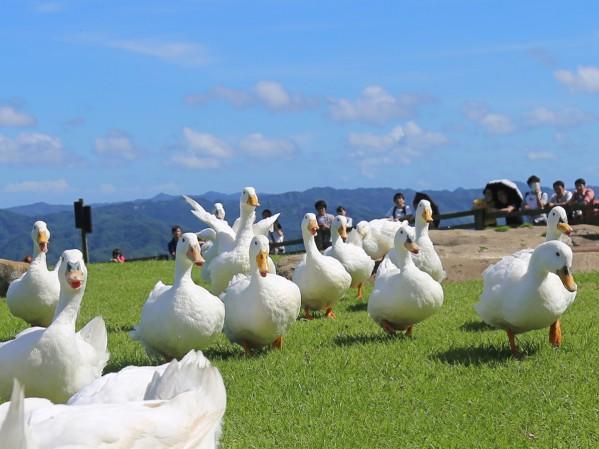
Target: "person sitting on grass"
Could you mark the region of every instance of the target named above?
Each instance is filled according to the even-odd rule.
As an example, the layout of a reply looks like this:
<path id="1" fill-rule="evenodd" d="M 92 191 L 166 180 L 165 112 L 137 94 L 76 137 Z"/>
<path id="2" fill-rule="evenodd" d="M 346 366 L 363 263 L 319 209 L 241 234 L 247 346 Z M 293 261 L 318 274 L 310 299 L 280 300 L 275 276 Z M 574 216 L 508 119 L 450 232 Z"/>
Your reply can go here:
<path id="1" fill-rule="evenodd" d="M 124 263 L 126 259 L 119 248 L 115 248 L 112 252 L 112 257 L 111 262 L 118 263 Z"/>
<path id="2" fill-rule="evenodd" d="M 413 218 L 412 209 L 410 205 L 406 203 L 404 195 L 400 191 L 394 195 L 393 200 L 394 206 L 390 208 L 385 216 L 393 221 L 400 221 L 409 220 Z"/>
<path id="3" fill-rule="evenodd" d="M 175 259 L 176 253 L 176 249 L 178 241 L 182 234 L 182 230 L 180 226 L 178 225 L 174 225 L 171 229 L 172 237 L 171 242 L 170 240 L 168 244 L 169 258 L 171 259 Z"/>
<path id="4" fill-rule="evenodd" d="M 563 181 L 558 180 L 553 183 L 553 189 L 555 193 L 552 195 L 549 201 L 549 207 L 552 208 L 556 206 L 562 206 L 567 204 L 572 198 L 572 192 L 565 189 L 565 185 Z"/>
<path id="5" fill-rule="evenodd" d="M 530 190 L 524 194 L 523 210 L 536 210 L 538 209 L 543 210 L 548 203 L 548 196 L 546 192 L 542 192 L 541 187 L 540 178 L 534 175 L 533 175 L 528 178 L 527 183 Z M 538 215 L 529 216 L 529 220 L 536 225 L 545 224 L 547 220 L 547 214 L 543 213 Z"/>

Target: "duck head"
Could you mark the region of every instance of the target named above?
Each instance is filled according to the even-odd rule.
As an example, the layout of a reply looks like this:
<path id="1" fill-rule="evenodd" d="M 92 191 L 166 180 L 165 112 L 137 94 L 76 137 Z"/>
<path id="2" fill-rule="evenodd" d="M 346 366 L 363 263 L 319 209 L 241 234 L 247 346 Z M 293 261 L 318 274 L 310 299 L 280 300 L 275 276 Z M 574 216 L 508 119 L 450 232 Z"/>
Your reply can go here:
<path id="1" fill-rule="evenodd" d="M 533 254 L 534 259 L 540 260 L 541 268 L 548 272 L 553 272 L 558 275 L 564 286 L 569 292 L 574 292 L 578 289 L 571 271 L 573 257 L 571 248 L 560 241 L 555 240 L 543 243 L 536 248 Z"/>
<path id="2" fill-rule="evenodd" d="M 269 242 L 267 238 L 263 235 L 259 235 L 252 238 L 249 251 L 251 265 L 256 264 L 256 268 L 259 272 L 262 277 L 267 277 L 268 272 Z"/>
<path id="3" fill-rule="evenodd" d="M 32 239 L 34 246 L 34 254 L 47 253 L 48 249 L 48 244 L 50 237 L 50 232 L 47 227 L 47 224 L 43 221 L 36 221 L 33 226 L 31 234 Z"/>
<path id="4" fill-rule="evenodd" d="M 342 241 L 346 241 L 348 236 L 347 233 L 347 218 L 342 215 L 337 215 L 333 221 L 331 225 L 331 230 L 333 237 L 338 236 L 344 240 Z"/>
<path id="5" fill-rule="evenodd" d="M 369 224 L 367 221 L 363 220 L 364 221 L 360 221 L 356 226 L 356 229 L 362 238 L 366 237 L 366 236 L 369 232 Z"/>
<path id="6" fill-rule="evenodd" d="M 302 235 L 307 235 L 316 236 L 319 229 L 318 223 L 316 217 L 315 213 L 306 213 L 303 218 L 301 225 Z"/>
<path id="7" fill-rule="evenodd" d="M 431 205 L 428 200 L 423 199 L 419 202 L 416 213 L 417 220 L 422 220 L 427 223 L 431 223 L 433 220 L 433 213 Z"/>
<path id="8" fill-rule="evenodd" d="M 572 228 L 569 226 L 566 212 L 564 208 L 560 206 L 556 206 L 549 212 L 547 221 L 548 225 L 548 231 L 558 236 L 562 233 L 569 236 L 572 232 Z"/>
<path id="9" fill-rule="evenodd" d="M 399 253 L 406 250 L 414 254 L 418 254 L 419 250 L 418 246 L 415 242 L 415 232 L 412 228 L 407 225 L 407 222 L 403 222 L 397 231 L 394 240 L 395 250 Z"/>
<path id="10" fill-rule="evenodd" d="M 225 219 L 225 210 L 223 204 L 219 202 L 215 203 L 214 204 L 212 214 L 218 218 L 218 219 L 223 220 Z"/>
<path id="11" fill-rule="evenodd" d="M 240 202 L 240 208 L 243 210 L 254 211 L 256 207 L 260 206 L 259 200 L 255 190 L 253 187 L 245 187 L 241 193 Z"/>
<path id="12" fill-rule="evenodd" d="M 186 266 L 195 265 L 200 267 L 204 264 L 204 260 L 201 254 L 201 251 L 197 235 L 193 233 L 185 233 L 178 239 L 176 250 L 176 262 L 183 262 Z"/>
<path id="13" fill-rule="evenodd" d="M 84 289 L 87 277 L 87 270 L 83 259 L 83 255 L 79 249 L 70 249 L 63 252 L 61 256 L 61 260 L 58 277 L 61 286 L 61 290 L 66 289 L 72 291 L 76 291 Z"/>

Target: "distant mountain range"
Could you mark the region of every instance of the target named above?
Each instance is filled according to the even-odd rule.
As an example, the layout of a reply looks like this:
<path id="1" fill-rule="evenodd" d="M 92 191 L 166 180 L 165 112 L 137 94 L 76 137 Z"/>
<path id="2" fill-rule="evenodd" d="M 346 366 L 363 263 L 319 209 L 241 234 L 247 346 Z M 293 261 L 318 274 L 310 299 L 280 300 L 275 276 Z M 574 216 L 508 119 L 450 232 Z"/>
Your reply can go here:
<path id="1" fill-rule="evenodd" d="M 185 230 L 197 231 L 206 227 L 189 212 L 190 208 L 180 196 L 160 194 L 152 198 L 119 203 L 92 204 L 93 232 L 88 238 L 91 261 L 106 261 L 111 258 L 112 250 L 118 246 L 128 258 L 166 254 L 167 243 L 170 239 L 170 229 L 173 224 L 178 224 Z M 304 213 L 313 211 L 315 200 L 323 199 L 328 203 L 329 211 L 334 214 L 336 206 L 343 204 L 356 223 L 361 220 L 368 220 L 382 217 L 392 205 L 392 198 L 395 192 L 402 191 L 410 204 L 416 191 L 408 189 L 374 188 L 342 189 L 323 187 L 278 194 L 258 194 L 261 205 L 256 212 L 259 217 L 263 209 L 268 208 L 274 213 L 281 212 L 280 222 L 288 240 L 300 237 L 299 224 Z M 80 231 L 74 227 L 73 205 L 52 205 L 45 202 L 5 209 L 0 209 L 0 257 L 19 260 L 33 251 L 30 235 L 33 222 L 38 219 L 46 221 L 52 234 L 48 259 L 52 264 L 64 249 L 80 247 Z M 473 199 L 481 196 L 481 189 L 460 189 L 453 190 L 426 191 L 438 205 L 442 213 L 470 209 Z M 229 223 L 239 216 L 239 194 L 226 194 L 215 192 L 207 192 L 193 197 L 209 211 L 216 201 L 224 203 Z"/>

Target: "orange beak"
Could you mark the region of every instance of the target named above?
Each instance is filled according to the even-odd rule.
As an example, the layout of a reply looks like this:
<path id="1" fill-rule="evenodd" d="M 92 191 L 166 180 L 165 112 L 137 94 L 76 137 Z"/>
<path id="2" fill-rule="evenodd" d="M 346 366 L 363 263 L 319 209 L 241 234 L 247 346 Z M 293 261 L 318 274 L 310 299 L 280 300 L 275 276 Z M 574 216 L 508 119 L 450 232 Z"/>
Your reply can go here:
<path id="1" fill-rule="evenodd" d="M 259 272 L 262 277 L 266 277 L 268 273 L 268 252 L 262 249 L 256 257 L 256 260 Z"/>
<path id="2" fill-rule="evenodd" d="M 311 232 L 313 236 L 317 235 L 319 228 L 318 224 L 316 220 L 310 220 L 308 226 L 309 231 Z"/>
<path id="3" fill-rule="evenodd" d="M 409 240 L 404 243 L 404 247 L 410 252 L 414 254 L 418 254 L 419 252 L 419 247 L 417 244 L 410 240 Z"/>
<path id="4" fill-rule="evenodd" d="M 567 223 L 558 223 L 557 227 L 559 231 L 569 236 L 570 236 L 573 230 L 572 229 Z"/>
<path id="5" fill-rule="evenodd" d="M 201 257 L 201 252 L 199 246 L 195 245 L 191 245 L 193 246 L 190 246 L 186 254 L 188 258 L 188 259 L 192 261 L 195 266 L 201 267 L 204 263 L 205 262 L 202 256 Z"/>
<path id="6" fill-rule="evenodd" d="M 422 218 L 426 221 L 424 222 L 431 223 L 433 220 L 433 215 L 431 210 L 427 208 L 425 208 L 424 213 L 423 211 Z"/>
<path id="7" fill-rule="evenodd" d="M 346 240 L 348 236 L 347 234 L 347 230 L 345 226 L 343 225 L 338 229 L 338 232 L 339 236 L 343 239 L 344 242 Z"/>
<path id="8" fill-rule="evenodd" d="M 38 236 L 37 241 L 40 251 L 46 253 L 48 250 L 48 238 L 46 233 L 44 232 L 38 232 Z"/>
<path id="9" fill-rule="evenodd" d="M 75 289 L 76 290 L 81 288 L 83 281 L 83 272 L 78 270 L 73 270 L 75 271 L 69 271 L 66 275 L 66 279 L 71 288 Z"/>
<path id="10" fill-rule="evenodd" d="M 557 273 L 565 288 L 570 292 L 577 292 L 577 286 L 573 277 L 568 267 L 564 267 L 557 272 Z"/>
<path id="11" fill-rule="evenodd" d="M 251 206 L 256 207 L 260 206 L 257 195 L 250 195 L 247 201 L 247 204 Z"/>

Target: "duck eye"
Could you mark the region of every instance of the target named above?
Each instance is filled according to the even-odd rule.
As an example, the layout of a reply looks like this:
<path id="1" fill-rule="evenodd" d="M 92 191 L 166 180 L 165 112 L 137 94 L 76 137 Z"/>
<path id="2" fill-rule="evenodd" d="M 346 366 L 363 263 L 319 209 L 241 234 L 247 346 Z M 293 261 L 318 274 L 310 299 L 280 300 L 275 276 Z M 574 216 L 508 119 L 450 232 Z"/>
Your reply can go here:
<path id="1" fill-rule="evenodd" d="M 183 237 L 182 242 L 186 242 L 186 241 Z"/>
<path id="2" fill-rule="evenodd" d="M 558 258 L 560 255 L 560 254 L 561 253 L 557 252 L 555 253 Z"/>

